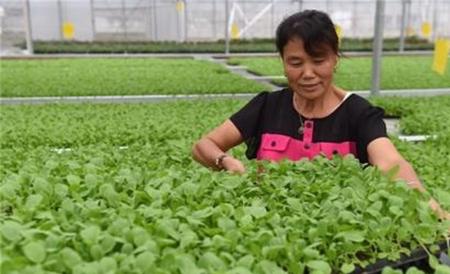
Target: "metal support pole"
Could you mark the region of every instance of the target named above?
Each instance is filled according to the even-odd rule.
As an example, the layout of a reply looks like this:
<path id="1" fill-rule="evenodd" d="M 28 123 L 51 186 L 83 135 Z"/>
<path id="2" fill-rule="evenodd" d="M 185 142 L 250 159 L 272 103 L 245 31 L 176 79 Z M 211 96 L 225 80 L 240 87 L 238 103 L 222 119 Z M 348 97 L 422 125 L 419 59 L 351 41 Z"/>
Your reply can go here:
<path id="1" fill-rule="evenodd" d="M 156 0 L 152 0 L 152 16 L 153 22 L 152 20 L 153 34 L 153 40 L 156 41 L 158 40 L 158 36 L 157 21 L 157 15 L 156 8 L 157 10 Z"/>
<path id="2" fill-rule="evenodd" d="M 352 18 L 351 22 L 352 28 L 352 36 L 355 37 L 357 36 L 355 31 L 356 31 L 358 23 L 357 20 L 358 16 L 357 9 L 357 0 L 354 0 L 352 3 Z"/>
<path id="3" fill-rule="evenodd" d="M 64 39 L 63 24 L 62 5 L 61 0 L 59 0 L 57 1 L 58 15 L 58 23 L 60 38 L 60 40 L 62 40 Z"/>
<path id="4" fill-rule="evenodd" d="M 217 17 L 216 6 L 217 6 L 216 4 L 217 0 L 213 0 L 212 18 L 213 24 L 213 30 L 214 40 L 218 39 L 217 38 Z"/>
<path id="5" fill-rule="evenodd" d="M 406 22 L 407 22 L 406 28 L 407 28 L 409 32 L 409 30 L 411 26 L 411 1 L 409 0 L 407 2 L 406 11 L 407 9 L 406 15 L 407 13 L 407 18 Z M 406 33 L 406 38 L 411 34 L 407 33 Z"/>
<path id="6" fill-rule="evenodd" d="M 402 12 L 401 19 L 400 36 L 399 51 L 402 52 L 404 51 L 405 37 L 405 30 L 407 21 L 406 20 L 406 1 L 408 0 L 402 0 L 401 5 L 402 5 L 401 12 Z"/>
<path id="7" fill-rule="evenodd" d="M 435 0 L 432 2 L 434 3 L 433 8 L 433 13 L 432 30 L 431 41 L 433 42 L 435 41 L 437 37 L 437 33 L 438 29 L 437 27 L 438 23 L 438 2 L 439 1 Z"/>
<path id="8" fill-rule="evenodd" d="M 96 34 L 95 17 L 95 11 L 94 4 L 94 0 L 90 0 L 91 17 L 92 30 L 92 34 L 93 40 L 95 40 Z"/>
<path id="9" fill-rule="evenodd" d="M 182 23 L 180 17 L 180 11 L 178 9 L 178 1 L 180 0 L 176 0 L 175 2 L 176 14 L 176 21 L 177 29 L 176 27 L 177 33 L 177 42 L 181 42 L 182 41 L 181 34 L 181 30 L 182 26 L 181 25 Z"/>
<path id="10" fill-rule="evenodd" d="M 230 52 L 230 45 L 229 28 L 229 0 L 225 0 L 225 53 L 227 56 Z"/>
<path id="11" fill-rule="evenodd" d="M 373 50 L 372 73 L 372 78 L 371 95 L 375 96 L 380 94 L 381 65 L 381 61 L 383 45 L 383 38 L 384 16 L 384 8 L 385 0 L 377 0 L 376 3 L 375 26 L 375 29 L 373 45 Z"/>
<path id="12" fill-rule="evenodd" d="M 122 29 L 124 33 L 124 39 L 126 43 L 128 39 L 128 38 L 126 22 L 127 20 L 126 15 L 126 11 L 125 0 L 122 0 L 121 3 L 122 22 Z"/>
<path id="13" fill-rule="evenodd" d="M 188 5 L 187 0 L 184 0 L 184 41 L 187 42 L 188 40 L 188 24 L 189 22 L 187 6 Z"/>
<path id="14" fill-rule="evenodd" d="M 299 11 L 302 11 L 303 9 L 303 0 L 298 0 L 299 5 L 298 9 L 299 7 Z"/>
<path id="15" fill-rule="evenodd" d="M 146 24 L 145 28 L 146 36 L 146 40 L 148 41 L 152 39 L 152 32 L 151 27 L 152 29 L 152 24 L 151 19 L 152 21 L 151 14 L 151 1 L 149 0 L 147 0 L 145 4 L 145 24 Z"/>
<path id="16" fill-rule="evenodd" d="M 25 28 L 26 40 L 27 50 L 28 54 L 32 54 L 34 53 L 32 37 L 32 30 L 30 14 L 30 5 L 29 0 L 24 0 L 24 10 Z"/>
<path id="17" fill-rule="evenodd" d="M 274 32 L 274 12 L 275 14 L 274 7 L 274 0 L 271 0 L 271 14 L 270 29 L 270 33 L 269 37 L 272 37 Z"/>
<path id="18" fill-rule="evenodd" d="M 4 39 L 2 39 L 2 36 L 4 27 L 3 27 L 5 23 L 4 24 L 4 19 L 5 11 L 3 7 L 1 5 L 0 8 L 0 54 L 3 50 L 4 43 Z M 25 24 L 25 19 L 24 22 Z M 1 68 L 0 71 L 1 73 Z"/>

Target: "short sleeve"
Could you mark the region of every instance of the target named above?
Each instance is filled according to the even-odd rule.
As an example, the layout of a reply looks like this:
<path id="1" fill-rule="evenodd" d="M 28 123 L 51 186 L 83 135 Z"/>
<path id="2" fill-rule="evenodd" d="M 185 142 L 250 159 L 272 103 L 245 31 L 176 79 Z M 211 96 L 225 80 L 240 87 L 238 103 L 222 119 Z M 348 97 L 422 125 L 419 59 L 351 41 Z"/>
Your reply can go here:
<path id="1" fill-rule="evenodd" d="M 368 104 L 358 118 L 358 140 L 367 151 L 367 145 L 372 141 L 378 138 L 383 137 L 387 137 L 386 125 L 383 120 L 384 115 L 384 111 L 382 108 L 373 106 Z"/>
<path id="2" fill-rule="evenodd" d="M 266 98 L 269 92 L 261 92 L 247 103 L 244 107 L 230 117 L 231 122 L 235 125 L 240 132 L 244 140 L 247 140 L 256 135 L 260 121 L 260 117 L 265 104 Z"/>

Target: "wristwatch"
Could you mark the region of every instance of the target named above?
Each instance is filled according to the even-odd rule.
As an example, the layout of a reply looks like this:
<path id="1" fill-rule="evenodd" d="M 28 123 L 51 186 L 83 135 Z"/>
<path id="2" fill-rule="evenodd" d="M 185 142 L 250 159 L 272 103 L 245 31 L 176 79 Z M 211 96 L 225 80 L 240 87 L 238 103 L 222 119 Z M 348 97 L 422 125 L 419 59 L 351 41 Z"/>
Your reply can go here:
<path id="1" fill-rule="evenodd" d="M 222 154 L 220 154 L 215 160 L 215 165 L 219 168 L 221 169 L 225 167 L 223 167 L 223 162 L 224 158 L 229 157 L 229 155 L 224 153 Z"/>

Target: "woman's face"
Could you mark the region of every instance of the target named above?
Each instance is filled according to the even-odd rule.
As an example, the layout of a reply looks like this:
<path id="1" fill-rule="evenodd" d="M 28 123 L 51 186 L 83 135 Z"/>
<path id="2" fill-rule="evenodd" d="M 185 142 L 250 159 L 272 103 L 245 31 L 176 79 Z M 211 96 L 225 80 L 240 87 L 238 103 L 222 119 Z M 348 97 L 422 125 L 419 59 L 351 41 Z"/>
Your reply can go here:
<path id="1" fill-rule="evenodd" d="M 283 64 L 286 77 L 287 77 L 290 88 L 301 97 L 311 100 L 321 97 L 331 90 L 334 69 L 337 63 L 337 57 L 331 49 L 327 50 L 324 54 L 319 57 L 315 57 L 308 55 L 304 48 L 303 40 L 297 38 L 289 41 L 285 46 L 283 52 Z"/>

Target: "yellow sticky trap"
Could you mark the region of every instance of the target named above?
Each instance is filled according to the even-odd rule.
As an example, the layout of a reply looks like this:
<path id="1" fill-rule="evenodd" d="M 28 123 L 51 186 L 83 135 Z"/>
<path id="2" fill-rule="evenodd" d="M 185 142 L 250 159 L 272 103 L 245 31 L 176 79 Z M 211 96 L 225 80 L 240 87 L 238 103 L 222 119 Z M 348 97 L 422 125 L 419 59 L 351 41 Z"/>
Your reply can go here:
<path id="1" fill-rule="evenodd" d="M 241 38 L 239 36 L 239 31 L 240 33 L 238 25 L 236 23 L 232 23 L 231 30 L 231 38 L 233 39 L 237 39 Z"/>
<path id="2" fill-rule="evenodd" d="M 180 12 L 184 10 L 184 1 L 177 1 L 176 4 L 176 9 L 179 13 Z"/>
<path id="3" fill-rule="evenodd" d="M 428 22 L 424 22 L 426 23 L 423 23 L 421 28 L 422 34 L 425 37 L 430 37 L 431 31 L 431 24 Z"/>
<path id="4" fill-rule="evenodd" d="M 341 27 L 341 26 L 336 24 L 335 26 L 335 30 L 339 40 L 340 43 L 341 40 L 343 35 L 343 31 Z"/>
<path id="5" fill-rule="evenodd" d="M 442 39 L 437 39 L 435 43 L 434 53 L 433 58 L 433 64 L 432 69 L 438 73 L 442 75 L 444 74 L 447 68 L 447 64 L 449 51 L 450 47 L 450 40 Z"/>
<path id="6" fill-rule="evenodd" d="M 74 24 L 70 22 L 65 22 L 63 25 L 63 33 L 64 39 L 73 39 L 74 37 L 74 30 L 75 32 Z"/>

